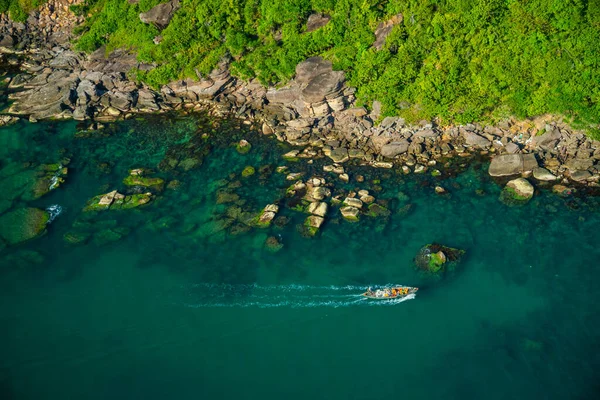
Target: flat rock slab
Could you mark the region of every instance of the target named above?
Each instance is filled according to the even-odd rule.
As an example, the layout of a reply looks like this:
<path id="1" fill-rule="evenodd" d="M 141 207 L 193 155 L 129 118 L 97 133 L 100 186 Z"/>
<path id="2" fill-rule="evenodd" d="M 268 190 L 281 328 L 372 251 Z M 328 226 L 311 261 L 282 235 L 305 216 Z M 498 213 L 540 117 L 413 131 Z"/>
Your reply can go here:
<path id="1" fill-rule="evenodd" d="M 381 147 L 381 155 L 387 158 L 392 158 L 396 156 L 407 152 L 409 147 L 409 142 L 405 140 L 399 141 L 389 143 Z"/>
<path id="2" fill-rule="evenodd" d="M 296 66 L 296 74 L 295 79 L 297 83 L 303 84 L 307 83 L 317 76 L 332 71 L 332 63 L 320 57 L 310 57 Z"/>
<path id="3" fill-rule="evenodd" d="M 465 131 L 464 134 L 466 142 L 467 145 L 473 147 L 478 147 L 483 149 L 488 148 L 491 144 L 491 142 L 487 139 L 473 132 L 467 131 Z"/>
<path id="4" fill-rule="evenodd" d="M 557 177 L 551 173 L 551 172 L 546 169 L 541 167 L 538 167 L 533 169 L 533 175 L 535 179 L 542 181 L 553 181 L 557 179 Z"/>
<path id="5" fill-rule="evenodd" d="M 534 154 L 503 154 L 493 158 L 488 171 L 491 176 L 496 177 L 517 175 L 527 171 L 531 171 L 538 166 L 538 164 Z"/>
<path id="6" fill-rule="evenodd" d="M 589 171 L 585 170 L 580 170 L 574 172 L 570 174 L 571 179 L 578 182 L 584 181 L 591 177 L 592 175 Z"/>
<path id="7" fill-rule="evenodd" d="M 440 135 L 440 132 L 436 131 L 432 129 L 426 129 L 422 130 L 415 132 L 413 136 L 415 137 L 428 138 L 432 138 L 436 137 Z"/>
<path id="8" fill-rule="evenodd" d="M 340 147 L 332 150 L 329 156 L 333 161 L 337 163 L 341 163 L 347 161 L 349 158 L 349 154 L 347 149 L 342 147 Z"/>
<path id="9" fill-rule="evenodd" d="M 343 71 L 333 71 L 321 74 L 311 79 L 307 86 L 302 91 L 302 98 L 308 103 L 314 103 L 324 101 L 326 97 L 332 95 L 340 90 L 345 79 L 345 75 Z"/>

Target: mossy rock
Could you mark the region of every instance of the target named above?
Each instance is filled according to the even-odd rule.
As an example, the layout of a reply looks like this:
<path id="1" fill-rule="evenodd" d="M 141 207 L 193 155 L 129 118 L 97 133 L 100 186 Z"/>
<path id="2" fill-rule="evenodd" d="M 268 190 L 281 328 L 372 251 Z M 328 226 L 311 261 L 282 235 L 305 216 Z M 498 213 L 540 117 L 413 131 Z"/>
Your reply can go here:
<path id="1" fill-rule="evenodd" d="M 274 236 L 269 236 L 265 241 L 265 248 L 269 251 L 274 253 L 279 251 L 283 248 L 283 244 L 280 242 L 278 238 Z"/>
<path id="2" fill-rule="evenodd" d="M 103 245 L 114 242 L 118 241 L 124 236 L 115 230 L 111 229 L 106 229 L 96 233 L 93 238 L 93 243 L 97 245 Z"/>
<path id="3" fill-rule="evenodd" d="M 503 189 L 500 195 L 500 200 L 505 204 L 511 206 L 524 204 L 528 202 L 533 196 L 534 192 L 534 187 L 526 179 L 522 178 L 519 178 L 509 181 Z"/>
<path id="4" fill-rule="evenodd" d="M 392 214 L 391 213 L 387 208 L 380 205 L 376 203 L 373 203 L 369 205 L 367 210 L 366 215 L 372 217 L 388 217 Z"/>
<path id="5" fill-rule="evenodd" d="M 216 204 L 221 204 L 234 203 L 240 200 L 240 196 L 237 194 L 231 191 L 224 189 L 222 189 L 217 191 L 216 202 Z"/>
<path id="6" fill-rule="evenodd" d="M 454 272 L 455 268 L 466 251 L 458 249 L 443 246 L 435 243 L 426 245 L 421 249 L 415 258 L 415 267 L 419 272 L 428 277 L 440 278 L 444 277 L 447 273 Z"/>
<path id="7" fill-rule="evenodd" d="M 93 197 L 87 202 L 85 207 L 84 207 L 83 211 L 100 211 L 107 210 L 110 208 L 110 204 L 100 204 L 100 200 L 105 196 L 105 194 L 101 194 Z"/>
<path id="8" fill-rule="evenodd" d="M 527 203 L 530 198 L 525 196 L 520 195 L 515 189 L 509 187 L 505 187 L 502 191 L 500 195 L 500 201 L 505 204 L 509 206 L 521 205 Z"/>
<path id="9" fill-rule="evenodd" d="M 241 174 L 243 178 L 251 176 L 255 174 L 255 168 L 251 166 L 246 166 L 242 172 Z"/>
<path id="10" fill-rule="evenodd" d="M 236 144 L 236 149 L 238 153 L 242 154 L 246 154 L 250 151 L 252 147 L 250 143 L 244 140 L 242 140 Z"/>
<path id="11" fill-rule="evenodd" d="M 85 244 L 89 238 L 91 234 L 82 232 L 71 231 L 66 233 L 63 236 L 63 240 L 68 243 L 74 245 Z"/>
<path id="12" fill-rule="evenodd" d="M 27 200 L 32 200 L 40 198 L 51 191 L 58 188 L 65 183 L 65 178 L 68 173 L 68 169 L 61 164 L 43 164 L 37 168 L 36 172 L 37 178 L 31 187 L 30 193 L 26 193 L 24 197 Z"/>
<path id="13" fill-rule="evenodd" d="M 150 203 L 152 199 L 152 195 L 149 193 L 143 193 L 141 194 L 135 194 L 127 196 L 121 200 L 117 200 L 111 205 L 111 209 L 115 208 L 116 209 L 129 209 L 134 208 Z"/>
<path id="14" fill-rule="evenodd" d="M 0 217 L 0 236 L 9 244 L 17 244 L 34 238 L 41 235 L 45 232 L 50 215 L 47 211 L 35 208 L 20 208 L 5 214 Z"/>
<path id="15" fill-rule="evenodd" d="M 309 216 L 304 222 L 302 232 L 303 236 L 313 237 L 318 233 L 323 223 L 324 219 L 323 217 L 315 216 Z"/>
<path id="16" fill-rule="evenodd" d="M 123 181 L 124 184 L 128 186 L 140 186 L 153 189 L 157 191 L 162 191 L 164 187 L 164 180 L 160 178 L 154 178 L 146 177 L 138 175 L 128 175 Z"/>
<path id="17" fill-rule="evenodd" d="M 303 213 L 307 212 L 307 209 L 310 203 L 306 200 L 302 199 L 300 200 L 289 207 L 292 210 Z"/>
<path id="18" fill-rule="evenodd" d="M 135 208 L 150 203 L 153 197 L 152 193 L 144 193 L 125 196 L 120 195 L 119 198 L 115 197 L 111 203 L 101 204 L 101 200 L 111 193 L 95 196 L 87 202 L 84 211 L 98 211 L 124 209 L 128 209 Z"/>
<path id="19" fill-rule="evenodd" d="M 267 228 L 270 226 L 275 215 L 273 212 L 273 216 L 274 217 L 269 220 L 268 218 L 271 214 L 267 215 L 268 211 L 262 211 L 262 212 L 250 220 L 250 225 L 254 226 L 258 228 Z"/>

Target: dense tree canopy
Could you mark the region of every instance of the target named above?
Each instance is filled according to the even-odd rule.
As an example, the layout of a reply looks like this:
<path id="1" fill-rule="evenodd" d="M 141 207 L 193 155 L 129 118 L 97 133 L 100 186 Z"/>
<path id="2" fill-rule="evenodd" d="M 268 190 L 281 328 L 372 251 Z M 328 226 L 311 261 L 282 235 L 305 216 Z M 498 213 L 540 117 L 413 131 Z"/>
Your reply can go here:
<path id="1" fill-rule="evenodd" d="M 224 57 L 230 58 L 232 73 L 243 78 L 256 77 L 266 84 L 278 84 L 292 78 L 296 64 L 309 56 L 320 55 L 333 61 L 334 68 L 345 70 L 350 84 L 357 87 L 359 100 L 368 105 L 376 99 L 383 103 L 385 113 L 401 115 L 411 120 L 438 117 L 445 121 L 463 122 L 514 115 L 521 117 L 550 113 L 565 114 L 584 124 L 597 124 L 600 120 L 600 2 L 583 0 L 184 0 L 168 27 L 162 31 L 139 20 L 138 15 L 156 5 L 161 0 L 141 0 L 136 5 L 124 0 L 89 0 L 78 11 L 90 16 L 76 45 L 82 50 L 92 51 L 104 45 L 109 49 L 127 47 L 137 50 L 140 60 L 157 63 L 158 67 L 148 72 L 138 72 L 139 78 L 155 86 L 179 78 L 206 74 Z M 394 27 L 381 51 L 372 47 L 376 25 L 399 13 L 403 15 L 403 21 Z M 314 11 L 329 14 L 332 20 L 325 26 L 313 32 L 306 32 L 306 20 Z M 152 39 L 160 33 L 162 40 L 157 46 Z"/>

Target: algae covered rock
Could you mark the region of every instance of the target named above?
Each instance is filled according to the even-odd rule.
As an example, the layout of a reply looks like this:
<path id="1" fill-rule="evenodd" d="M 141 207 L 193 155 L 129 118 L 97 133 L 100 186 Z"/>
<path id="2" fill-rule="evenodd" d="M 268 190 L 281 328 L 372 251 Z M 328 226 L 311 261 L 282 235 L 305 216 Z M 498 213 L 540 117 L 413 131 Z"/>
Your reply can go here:
<path id="1" fill-rule="evenodd" d="M 534 191 L 533 187 L 526 179 L 522 178 L 518 178 L 510 181 L 507 183 L 500 196 L 500 200 L 504 203 L 508 205 L 517 205 L 526 203 L 533 197 Z"/>
<path id="2" fill-rule="evenodd" d="M 421 248 L 414 260 L 416 269 L 425 276 L 431 277 L 440 278 L 454 271 L 458 263 L 466 251 L 448 247 L 433 243 L 435 244 L 428 244 Z"/>
<path id="3" fill-rule="evenodd" d="M 268 204 L 264 209 L 254 220 L 253 223 L 256 227 L 263 228 L 269 227 L 276 214 L 279 210 L 279 207 L 275 204 Z"/>
<path id="4" fill-rule="evenodd" d="M 283 244 L 278 238 L 274 236 L 269 236 L 265 241 L 265 247 L 268 251 L 273 252 L 277 252 L 283 248 Z"/>
<path id="5" fill-rule="evenodd" d="M 340 211 L 343 217 L 348 221 L 353 222 L 357 222 L 359 219 L 359 209 L 355 207 L 349 206 L 345 206 L 340 209 Z"/>
<path id="6" fill-rule="evenodd" d="M 242 177 L 247 177 L 251 176 L 255 174 L 255 168 L 251 166 L 246 166 L 242 172 L 242 174 L 241 172 Z"/>
<path id="7" fill-rule="evenodd" d="M 39 236 L 45 232 L 46 226 L 50 218 L 50 214 L 44 210 L 28 207 L 30 208 L 20 208 L 5 214 L 0 217 L 0 237 L 10 244 L 15 244 L 29 240 Z"/>
<path id="8" fill-rule="evenodd" d="M 368 206 L 368 211 L 367 209 L 366 215 L 372 217 L 388 217 L 392 214 L 391 213 L 387 208 L 381 205 L 376 203 L 373 203 Z"/>
<path id="9" fill-rule="evenodd" d="M 306 236 L 315 236 L 318 232 L 324 221 L 324 218 L 316 215 L 310 215 L 305 221 L 303 227 L 304 225 L 304 232 Z"/>
<path id="10" fill-rule="evenodd" d="M 142 169 L 135 169 L 130 171 L 130 173 L 123 181 L 124 184 L 128 186 L 140 186 L 152 189 L 158 191 L 162 191 L 164 187 L 164 180 L 160 178 L 153 178 L 145 176 L 146 171 Z"/>
<path id="11" fill-rule="evenodd" d="M 248 153 L 251 149 L 252 146 L 251 145 L 247 140 L 241 139 L 236 145 L 236 149 L 240 154 L 244 154 Z"/>
<path id="12" fill-rule="evenodd" d="M 54 190 L 61 186 L 65 181 L 68 172 L 68 168 L 59 163 L 55 164 L 44 164 L 38 167 L 36 173 L 37 178 L 31 188 L 31 193 L 24 197 L 27 199 L 36 199 L 43 196 L 52 190 Z"/>
<path id="13" fill-rule="evenodd" d="M 145 193 L 135 194 L 126 196 L 114 190 L 108 193 L 99 195 L 94 197 L 88 201 L 83 211 L 95 211 L 123 209 L 128 209 L 135 208 L 148 203 L 153 199 L 153 195 L 149 192 Z"/>

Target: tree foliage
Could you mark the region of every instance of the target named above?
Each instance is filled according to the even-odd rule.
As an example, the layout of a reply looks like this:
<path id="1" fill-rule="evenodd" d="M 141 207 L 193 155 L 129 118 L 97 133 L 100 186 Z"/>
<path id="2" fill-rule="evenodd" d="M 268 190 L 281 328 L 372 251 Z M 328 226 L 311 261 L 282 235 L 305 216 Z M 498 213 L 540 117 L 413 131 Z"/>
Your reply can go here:
<path id="1" fill-rule="evenodd" d="M 138 15 L 156 5 L 161 0 L 141 0 L 136 5 L 122 0 L 87 0 L 85 7 L 88 18 L 77 44 L 78 48 L 89 52 L 105 45 L 108 51 L 120 47 L 133 48 L 141 61 L 157 63 L 152 71 L 137 71 L 139 78 L 155 86 L 183 77 L 196 77 L 210 72 L 222 58 L 229 59 L 232 72 L 241 78 L 257 78 L 265 84 L 278 85 L 293 77 L 296 65 L 307 57 L 319 55 L 331 60 L 335 68 L 344 70 L 351 85 L 356 86 L 358 99 L 367 106 L 377 99 L 383 103 L 384 113 L 400 115 L 410 120 L 438 117 L 445 121 L 467 122 L 510 115 L 524 117 L 547 113 L 563 114 L 585 124 L 597 124 L 600 119 L 600 2 L 584 0 L 184 0 L 168 27 L 162 31 L 140 22 Z M 372 47 L 376 25 L 399 13 L 403 15 L 402 22 L 394 27 L 381 51 Z M 327 13 L 332 19 L 327 25 L 313 32 L 305 32 L 308 15 L 315 12 Z M 153 44 L 153 37 L 162 35 L 160 45 Z M 32 0 L 0 0 L 0 4 L 24 1 Z"/>

